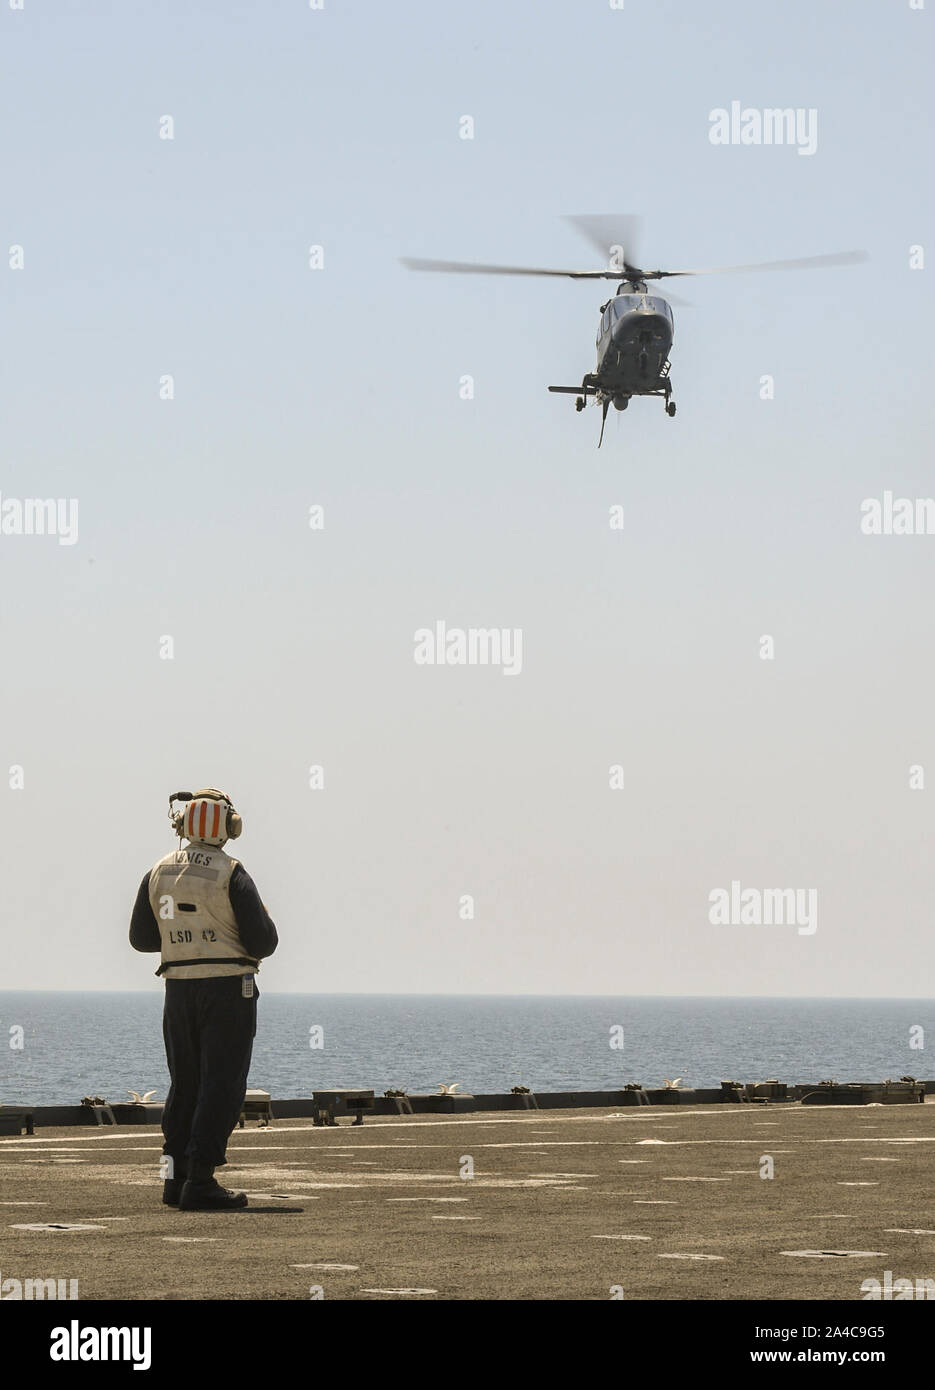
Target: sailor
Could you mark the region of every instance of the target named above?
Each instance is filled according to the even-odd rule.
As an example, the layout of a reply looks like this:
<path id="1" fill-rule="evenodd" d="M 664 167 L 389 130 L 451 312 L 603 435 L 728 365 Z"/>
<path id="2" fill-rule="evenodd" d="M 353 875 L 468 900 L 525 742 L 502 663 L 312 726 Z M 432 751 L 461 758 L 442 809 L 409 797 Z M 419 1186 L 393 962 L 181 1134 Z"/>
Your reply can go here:
<path id="1" fill-rule="evenodd" d="M 223 851 L 225 843 L 241 834 L 242 821 L 227 795 L 208 787 L 197 792 L 171 796 L 169 814 L 181 846 L 157 862 L 141 881 L 128 934 L 132 948 L 142 952 L 162 952 L 158 974 L 166 977 L 163 1032 L 171 1084 L 163 1112 L 165 1203 L 183 1210 L 226 1210 L 247 1206 L 247 1195 L 226 1190 L 214 1179 L 214 1169 L 225 1166 L 227 1142 L 242 1110 L 256 1026 L 256 976 L 261 960 L 275 951 L 279 936 L 244 865 Z M 182 811 L 173 810 L 174 801 L 187 803 Z"/>

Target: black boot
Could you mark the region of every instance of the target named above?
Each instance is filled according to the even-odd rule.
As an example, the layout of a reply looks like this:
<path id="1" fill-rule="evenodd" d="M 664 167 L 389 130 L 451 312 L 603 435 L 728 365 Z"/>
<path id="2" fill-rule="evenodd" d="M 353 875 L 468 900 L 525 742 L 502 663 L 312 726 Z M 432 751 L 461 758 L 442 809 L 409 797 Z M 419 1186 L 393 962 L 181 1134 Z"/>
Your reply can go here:
<path id="1" fill-rule="evenodd" d="M 184 1166 L 174 1162 L 173 1167 L 173 1176 L 164 1181 L 163 1195 L 162 1200 L 166 1206 L 178 1207 L 182 1189 L 185 1183 L 187 1176 Z"/>
<path id="2" fill-rule="evenodd" d="M 187 1211 L 200 1210 L 208 1211 L 241 1209 L 247 1206 L 247 1198 L 245 1192 L 236 1193 L 221 1186 L 213 1177 L 213 1166 L 192 1162 L 189 1171 L 189 1175 L 182 1188 L 179 1203 L 179 1210 Z"/>

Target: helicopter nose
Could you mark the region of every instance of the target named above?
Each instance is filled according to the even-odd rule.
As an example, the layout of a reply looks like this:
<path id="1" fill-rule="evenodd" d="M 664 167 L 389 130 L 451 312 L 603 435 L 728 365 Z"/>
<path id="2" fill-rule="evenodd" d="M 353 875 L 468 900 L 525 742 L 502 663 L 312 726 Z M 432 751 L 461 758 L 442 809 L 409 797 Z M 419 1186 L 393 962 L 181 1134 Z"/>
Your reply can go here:
<path id="1" fill-rule="evenodd" d="M 653 309 L 640 307 L 632 310 L 618 320 L 614 327 L 614 336 L 621 337 L 629 337 L 635 333 L 641 338 L 650 337 L 656 334 L 667 332 L 669 327 L 665 317 Z"/>

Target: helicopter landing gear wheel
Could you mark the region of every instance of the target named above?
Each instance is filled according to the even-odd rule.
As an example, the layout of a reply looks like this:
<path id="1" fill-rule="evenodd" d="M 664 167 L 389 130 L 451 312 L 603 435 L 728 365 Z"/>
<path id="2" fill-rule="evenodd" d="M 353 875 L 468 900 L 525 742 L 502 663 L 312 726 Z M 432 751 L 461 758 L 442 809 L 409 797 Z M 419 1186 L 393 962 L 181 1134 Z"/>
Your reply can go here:
<path id="1" fill-rule="evenodd" d="M 578 412 L 582 411 L 585 407 L 586 402 L 584 397 L 580 396 L 576 398 L 575 405 L 576 411 Z"/>
<path id="2" fill-rule="evenodd" d="M 676 405 L 674 401 L 669 401 L 666 405 L 666 412 L 670 417 L 674 417 L 676 413 Z"/>

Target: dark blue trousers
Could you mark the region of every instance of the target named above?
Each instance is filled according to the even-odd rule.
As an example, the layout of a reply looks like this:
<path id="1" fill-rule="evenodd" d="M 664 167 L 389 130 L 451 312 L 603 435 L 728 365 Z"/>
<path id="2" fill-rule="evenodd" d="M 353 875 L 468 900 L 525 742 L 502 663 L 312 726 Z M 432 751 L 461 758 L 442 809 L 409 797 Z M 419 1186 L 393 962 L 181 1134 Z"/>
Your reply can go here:
<path id="1" fill-rule="evenodd" d="M 225 1165 L 227 1141 L 241 1114 L 256 1028 L 256 1002 L 258 993 L 254 976 L 253 998 L 243 998 L 241 976 L 166 981 L 163 1031 L 171 1084 L 163 1112 L 164 1153 L 172 1158 L 174 1176 L 185 1176 L 192 1161 L 217 1167 Z"/>

